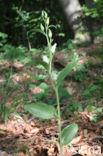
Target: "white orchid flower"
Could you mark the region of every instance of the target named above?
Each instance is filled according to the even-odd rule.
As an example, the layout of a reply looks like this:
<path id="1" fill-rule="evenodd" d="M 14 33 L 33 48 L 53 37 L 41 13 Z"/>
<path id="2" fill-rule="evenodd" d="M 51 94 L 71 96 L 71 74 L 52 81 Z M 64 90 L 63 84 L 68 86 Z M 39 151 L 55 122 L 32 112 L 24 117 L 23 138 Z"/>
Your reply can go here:
<path id="1" fill-rule="evenodd" d="M 52 80 L 56 81 L 57 79 L 57 74 L 54 72 L 51 73 Z"/>
<path id="2" fill-rule="evenodd" d="M 56 48 L 57 44 L 56 42 L 51 48 L 51 52 L 54 53 L 55 53 Z"/>
<path id="3" fill-rule="evenodd" d="M 47 56 L 45 55 L 42 56 L 43 61 L 47 63 L 48 65 L 49 61 L 49 60 Z"/>

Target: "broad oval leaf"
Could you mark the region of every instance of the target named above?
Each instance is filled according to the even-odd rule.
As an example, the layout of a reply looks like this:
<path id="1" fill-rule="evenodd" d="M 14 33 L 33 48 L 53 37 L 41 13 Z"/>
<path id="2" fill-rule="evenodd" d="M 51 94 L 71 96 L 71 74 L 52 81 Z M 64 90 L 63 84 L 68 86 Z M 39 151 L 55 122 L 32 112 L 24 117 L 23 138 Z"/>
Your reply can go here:
<path id="1" fill-rule="evenodd" d="M 57 87 L 59 87 L 61 83 L 67 75 L 68 73 L 72 71 L 73 67 L 77 64 L 77 60 L 73 61 L 66 66 L 58 75 L 57 82 Z"/>
<path id="2" fill-rule="evenodd" d="M 78 129 L 78 125 L 74 123 L 70 125 L 69 125 L 63 129 L 61 137 L 62 139 L 61 143 L 62 141 L 62 146 L 69 144 L 73 139 L 77 133 Z"/>
<path id="3" fill-rule="evenodd" d="M 37 117 L 44 119 L 50 119 L 55 117 L 56 111 L 54 107 L 46 104 L 44 103 L 33 103 L 35 104 L 30 104 L 24 105 L 24 108 L 32 114 L 36 116 Z"/>

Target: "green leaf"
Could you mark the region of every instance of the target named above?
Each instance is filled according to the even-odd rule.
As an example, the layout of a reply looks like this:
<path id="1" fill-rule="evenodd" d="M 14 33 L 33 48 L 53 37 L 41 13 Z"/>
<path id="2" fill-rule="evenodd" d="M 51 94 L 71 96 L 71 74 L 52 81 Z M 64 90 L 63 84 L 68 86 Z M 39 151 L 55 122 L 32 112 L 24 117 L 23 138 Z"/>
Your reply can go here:
<path id="1" fill-rule="evenodd" d="M 102 108 L 97 108 L 97 113 L 101 114 L 102 112 Z"/>
<path id="2" fill-rule="evenodd" d="M 37 86 L 40 87 L 42 89 L 47 89 L 48 87 L 48 85 L 46 83 L 42 82 L 43 83 L 39 83 L 41 84 Z"/>
<path id="3" fill-rule="evenodd" d="M 56 28 L 54 29 L 58 28 L 54 25 L 49 25 L 48 28 Z"/>
<path id="4" fill-rule="evenodd" d="M 30 66 L 32 66 L 37 65 L 41 63 L 41 58 L 40 57 L 33 60 L 30 60 L 29 62 L 25 64 L 25 67 Z"/>
<path id="5" fill-rule="evenodd" d="M 26 152 L 28 156 L 31 156 L 30 151 L 29 153 L 28 147 L 24 146 L 21 148 L 26 151 L 24 152 Z"/>
<path id="6" fill-rule="evenodd" d="M 88 107 L 87 110 L 89 112 L 91 112 L 97 108 L 94 106 L 90 106 L 92 107 Z"/>
<path id="7" fill-rule="evenodd" d="M 5 109 L 4 119 L 5 123 L 6 125 L 7 123 L 8 117 L 10 113 L 10 110 L 9 109 Z"/>
<path id="8" fill-rule="evenodd" d="M 44 35 L 45 36 L 46 36 L 45 32 L 44 32 L 39 29 L 34 29 L 35 32 L 38 32 Z"/>
<path id="9" fill-rule="evenodd" d="M 95 115 L 95 117 L 94 115 L 92 121 L 95 122 L 97 122 L 99 119 L 99 117 Z"/>
<path id="10" fill-rule="evenodd" d="M 25 67 L 30 66 L 32 66 L 37 65 L 35 66 L 39 65 L 43 65 L 44 69 L 46 69 L 48 72 L 48 64 L 45 62 L 43 62 L 42 58 L 38 57 L 40 58 L 35 58 L 34 60 L 30 60 L 29 62 L 25 64 Z"/>
<path id="11" fill-rule="evenodd" d="M 58 75 L 57 82 L 57 87 L 59 87 L 61 83 L 67 75 L 68 73 L 72 71 L 73 67 L 76 65 L 77 61 L 75 61 L 77 60 L 73 61 L 66 66 Z"/>
<path id="12" fill-rule="evenodd" d="M 63 129 L 61 137 L 62 138 L 61 142 L 62 140 L 62 146 L 69 144 L 73 139 L 77 133 L 78 129 L 78 125 L 74 123 L 70 125 L 69 125 Z"/>
<path id="13" fill-rule="evenodd" d="M 48 76 L 41 74 L 36 77 L 31 80 L 41 80 L 46 78 Z"/>
<path id="14" fill-rule="evenodd" d="M 15 113 L 15 117 L 23 121 L 24 121 L 22 117 L 21 117 L 19 113 L 14 110 L 12 111 Z"/>
<path id="15" fill-rule="evenodd" d="M 59 95 L 66 98 L 70 98 L 72 96 L 68 93 L 67 89 L 63 88 L 64 87 L 59 87 L 59 91 L 58 89 L 59 93 Z"/>
<path id="16" fill-rule="evenodd" d="M 44 119 L 50 119 L 55 117 L 56 111 L 54 107 L 46 104 L 44 103 L 33 103 L 35 104 L 30 104 L 24 105 L 24 108 L 32 114 L 36 116 L 37 117 Z"/>
<path id="17" fill-rule="evenodd" d="M 32 96 L 32 97 L 40 100 L 44 97 L 45 97 L 45 92 L 43 91 L 44 92 L 37 93 L 33 95 Z"/>

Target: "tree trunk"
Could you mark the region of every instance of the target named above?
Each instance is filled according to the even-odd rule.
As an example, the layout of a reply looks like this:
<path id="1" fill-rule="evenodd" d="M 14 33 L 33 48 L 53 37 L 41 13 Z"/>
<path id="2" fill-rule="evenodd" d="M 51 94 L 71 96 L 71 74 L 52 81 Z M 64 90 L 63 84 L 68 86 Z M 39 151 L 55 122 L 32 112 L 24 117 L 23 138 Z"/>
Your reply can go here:
<path id="1" fill-rule="evenodd" d="M 88 31 L 87 31 L 85 26 L 84 25 L 82 20 L 83 16 L 80 4 L 78 0 L 60 0 L 60 2 L 61 4 L 67 19 L 67 21 L 70 26 L 74 32 L 75 36 L 74 39 L 74 43 L 77 44 L 84 44 L 88 42 L 90 42 L 90 35 Z"/>

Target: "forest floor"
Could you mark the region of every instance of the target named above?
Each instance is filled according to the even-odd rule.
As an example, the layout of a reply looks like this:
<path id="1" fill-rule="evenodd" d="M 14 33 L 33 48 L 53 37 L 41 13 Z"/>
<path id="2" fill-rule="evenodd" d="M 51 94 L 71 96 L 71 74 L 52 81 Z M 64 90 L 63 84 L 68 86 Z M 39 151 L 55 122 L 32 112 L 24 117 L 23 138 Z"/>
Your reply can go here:
<path id="1" fill-rule="evenodd" d="M 62 115 L 62 126 L 64 127 L 71 123 L 77 123 L 79 128 L 77 136 L 76 136 L 68 147 L 64 147 L 64 156 L 98 156 L 103 155 L 103 113 L 100 111 L 103 107 L 103 47 L 99 44 L 95 44 L 91 46 L 75 49 L 79 56 L 85 54 L 87 55 L 80 60 L 80 64 L 86 65 L 86 70 L 69 76 L 66 80 L 64 84 L 70 95 L 71 95 L 69 99 L 64 100 L 65 103 L 71 103 L 71 108 L 67 104 L 61 105 Z M 39 87 L 32 88 L 28 91 L 26 87 L 27 82 L 34 83 L 36 82 L 31 82 L 31 77 L 35 76 L 35 69 L 34 71 L 29 68 L 24 68 L 22 62 L 17 62 L 12 64 L 13 72 L 10 83 L 8 89 L 6 89 L 6 85 L 3 84 L 8 76 L 8 72 L 11 68 L 11 63 L 8 61 L 2 61 L 0 68 L 0 82 L 1 86 L 0 93 L 0 102 L 4 101 L 6 108 L 9 108 L 14 101 L 18 105 L 15 109 L 20 115 L 22 117 L 22 121 L 17 114 L 13 113 L 10 114 L 6 125 L 1 119 L 0 128 L 0 156 L 56 156 L 60 156 L 59 152 L 58 145 L 55 143 L 50 142 L 50 139 L 56 141 L 58 137 L 58 133 L 57 122 L 55 119 L 44 121 L 39 120 L 31 115 L 25 112 L 22 104 L 28 101 L 31 101 L 32 95 L 37 93 L 41 91 Z M 62 66 L 66 66 L 62 62 L 63 58 L 65 58 L 65 54 L 61 51 L 56 54 L 54 62 L 56 61 L 55 65 L 59 66 L 59 62 Z M 14 84 L 18 84 L 22 87 L 17 89 L 17 88 L 12 90 Z M 72 110 L 69 113 L 69 107 Z M 12 91 L 9 96 L 8 92 Z M 87 64 L 89 60 L 90 65 Z M 7 93 L 8 94 L 7 99 L 6 97 Z M 16 97 L 21 97 L 20 99 Z"/>

